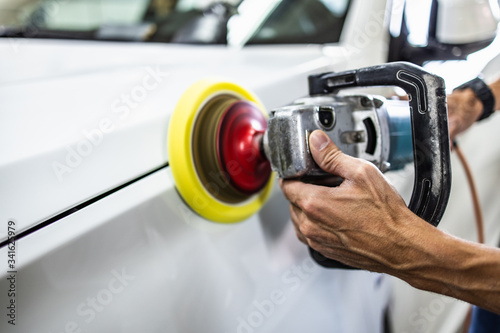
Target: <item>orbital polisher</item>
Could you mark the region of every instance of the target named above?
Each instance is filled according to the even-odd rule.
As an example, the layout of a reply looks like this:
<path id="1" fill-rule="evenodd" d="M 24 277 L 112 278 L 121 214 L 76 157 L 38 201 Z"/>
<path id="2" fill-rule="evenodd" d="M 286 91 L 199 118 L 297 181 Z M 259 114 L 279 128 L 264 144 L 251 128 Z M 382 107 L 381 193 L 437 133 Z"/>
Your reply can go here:
<path id="1" fill-rule="evenodd" d="M 170 120 L 168 147 L 170 165 L 178 191 L 186 203 L 201 216 L 212 221 L 226 223 L 237 222 L 248 218 L 263 206 L 273 187 L 272 170 L 282 179 L 295 179 L 327 186 L 337 186 L 343 180 L 321 170 L 314 161 L 309 150 L 309 135 L 316 129 L 322 129 L 344 153 L 370 161 L 383 172 L 398 169 L 413 161 L 415 172 L 414 187 L 408 207 L 416 214 L 436 227 L 445 211 L 451 187 L 450 153 L 444 80 L 410 63 L 396 62 L 339 73 L 326 73 L 309 76 L 309 96 L 297 100 L 292 104 L 271 111 L 268 119 L 263 107 L 254 95 L 233 83 L 215 80 L 199 81 L 189 88 L 181 98 Z M 368 94 L 338 95 L 340 89 L 372 86 L 397 86 L 405 90 L 409 97 L 409 102 L 391 100 Z M 312 256 L 321 265 L 327 267 L 342 267 L 343 265 L 324 257 L 311 249 Z"/>

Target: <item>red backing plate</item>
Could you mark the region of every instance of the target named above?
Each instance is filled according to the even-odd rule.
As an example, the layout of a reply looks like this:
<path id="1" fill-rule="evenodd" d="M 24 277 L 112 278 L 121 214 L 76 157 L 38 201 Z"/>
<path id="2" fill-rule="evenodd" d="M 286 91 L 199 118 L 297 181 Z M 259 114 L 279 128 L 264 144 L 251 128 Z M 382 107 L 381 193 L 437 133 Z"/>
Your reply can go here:
<path id="1" fill-rule="evenodd" d="M 267 122 L 261 111 L 254 104 L 244 101 L 239 101 L 232 104 L 223 115 L 219 124 L 217 139 L 218 158 L 221 168 L 226 174 L 231 185 L 243 193 L 248 194 L 256 193 L 264 187 L 270 176 L 271 171 L 270 164 L 262 153 L 260 148 L 262 137 L 267 127 Z"/>

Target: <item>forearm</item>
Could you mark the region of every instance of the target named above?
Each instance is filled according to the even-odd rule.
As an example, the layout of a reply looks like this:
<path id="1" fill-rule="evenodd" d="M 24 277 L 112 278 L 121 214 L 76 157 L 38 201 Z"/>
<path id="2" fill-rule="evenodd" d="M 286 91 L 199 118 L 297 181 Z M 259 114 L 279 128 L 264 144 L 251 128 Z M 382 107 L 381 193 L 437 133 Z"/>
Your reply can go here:
<path id="1" fill-rule="evenodd" d="M 393 274 L 417 288 L 451 296 L 479 306 L 486 309 L 500 314 L 500 249 L 493 248 L 459 239 L 449 235 L 429 225 L 419 224 L 417 230 L 420 236 L 411 238 L 414 244 L 409 244 L 408 260 L 412 262 L 404 269 Z"/>

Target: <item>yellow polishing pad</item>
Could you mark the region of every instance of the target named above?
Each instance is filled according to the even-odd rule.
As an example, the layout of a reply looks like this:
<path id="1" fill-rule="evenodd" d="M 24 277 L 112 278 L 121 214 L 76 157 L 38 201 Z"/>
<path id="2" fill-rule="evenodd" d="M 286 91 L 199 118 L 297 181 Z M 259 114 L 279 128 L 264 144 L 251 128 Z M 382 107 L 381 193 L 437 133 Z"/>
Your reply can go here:
<path id="1" fill-rule="evenodd" d="M 264 107 L 252 93 L 233 83 L 215 79 L 205 79 L 197 82 L 185 91 L 175 108 L 170 120 L 168 132 L 168 148 L 169 162 L 178 191 L 189 207 L 203 217 L 214 222 L 227 223 L 237 222 L 246 219 L 261 209 L 269 196 L 273 185 L 274 174 L 272 174 L 266 185 L 257 193 L 250 195 L 241 193 L 233 188 L 225 175 L 220 169 L 220 165 L 217 161 L 218 150 L 216 140 L 217 130 L 224 111 L 232 104 L 239 101 L 247 101 L 253 103 L 267 117 Z"/>

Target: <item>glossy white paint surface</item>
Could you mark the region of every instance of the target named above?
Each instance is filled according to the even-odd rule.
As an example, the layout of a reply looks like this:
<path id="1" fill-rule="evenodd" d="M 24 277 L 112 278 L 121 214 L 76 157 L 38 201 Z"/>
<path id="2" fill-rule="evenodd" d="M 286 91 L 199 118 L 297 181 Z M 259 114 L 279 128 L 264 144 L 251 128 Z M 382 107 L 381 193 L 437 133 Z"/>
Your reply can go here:
<path id="1" fill-rule="evenodd" d="M 257 49 L 240 52 L 220 47 L 202 49 L 194 47 L 176 47 L 164 45 L 137 45 L 58 41 L 31 41 L 21 48 L 19 56 L 7 66 L 7 59 L 2 62 L 6 72 L 0 90 L 1 107 L 0 141 L 11 143 L 0 148 L 1 190 L 5 194 L 0 206 L 0 219 L 16 218 L 19 222 L 19 232 L 69 207 L 145 173 L 167 162 L 166 137 L 168 118 L 180 96 L 189 85 L 204 77 L 215 76 L 237 82 L 258 94 L 269 107 L 289 102 L 294 97 L 306 94 L 306 77 L 309 72 L 324 70 L 330 61 L 322 56 L 320 47 L 308 48 L 298 47 L 277 49 L 274 57 L 266 57 L 266 51 Z M 40 62 L 57 64 L 55 71 L 38 66 Z M 8 40 L 4 41 L 2 57 L 9 55 Z M 31 209 L 18 209 L 21 202 Z M 5 239 L 5 230 L 0 230 L 1 240 Z"/>
<path id="2" fill-rule="evenodd" d="M 18 260 L 20 267 L 17 277 L 18 323 L 14 329 L 1 320 L 0 327 L 1 332 L 63 332 L 67 326 L 76 332 L 283 332 L 313 331 L 318 332 L 380 332 L 381 313 L 388 300 L 388 285 L 383 277 L 373 273 L 324 270 L 315 265 L 303 245 L 297 241 L 288 218 L 287 203 L 278 191 L 260 213 L 246 221 L 232 225 L 219 225 L 202 220 L 191 212 L 178 197 L 168 171 L 163 170 L 72 215 L 19 241 Z M 0 288 L 5 289 L 5 276 L 1 277 Z M 1 255 L 5 258 L 6 251 L 2 248 Z M 3 260 L 1 268 L 5 271 Z"/>

